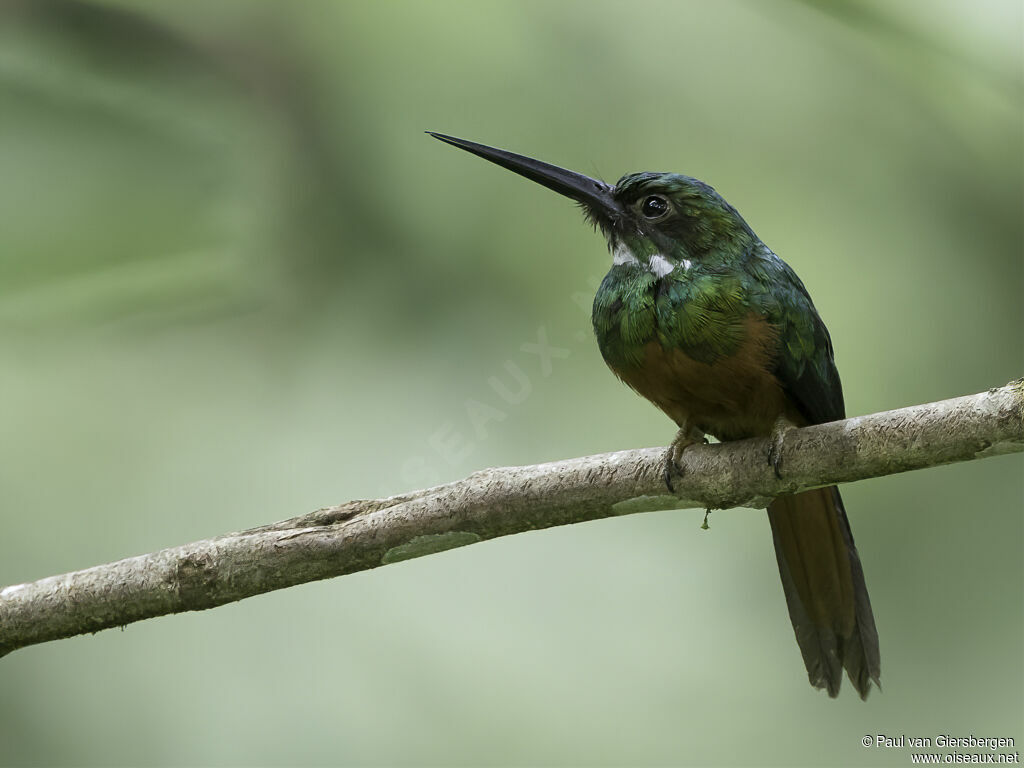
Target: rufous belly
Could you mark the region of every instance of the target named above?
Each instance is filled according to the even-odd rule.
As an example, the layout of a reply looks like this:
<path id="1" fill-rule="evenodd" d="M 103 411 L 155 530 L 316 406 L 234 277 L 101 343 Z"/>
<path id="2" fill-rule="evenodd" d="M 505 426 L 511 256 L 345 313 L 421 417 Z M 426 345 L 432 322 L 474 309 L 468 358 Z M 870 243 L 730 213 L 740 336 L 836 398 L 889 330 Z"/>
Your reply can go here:
<path id="1" fill-rule="evenodd" d="M 689 425 L 725 441 L 769 434 L 777 417 L 784 412 L 795 424 L 802 420 L 788 404 L 784 391 L 773 373 L 777 344 L 777 331 L 762 318 L 751 315 L 746 318 L 744 340 L 732 354 L 722 356 L 710 364 L 694 360 L 679 348 L 666 348 L 657 340 L 649 341 L 644 348 L 644 359 L 640 366 L 612 370 L 620 379 L 663 411 L 681 427 Z"/>

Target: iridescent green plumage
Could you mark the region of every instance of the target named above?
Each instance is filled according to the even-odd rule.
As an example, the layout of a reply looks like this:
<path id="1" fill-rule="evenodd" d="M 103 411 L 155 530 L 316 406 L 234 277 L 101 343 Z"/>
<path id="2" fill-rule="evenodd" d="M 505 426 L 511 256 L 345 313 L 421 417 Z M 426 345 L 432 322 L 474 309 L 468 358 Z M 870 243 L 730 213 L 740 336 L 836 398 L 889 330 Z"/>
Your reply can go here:
<path id="1" fill-rule="evenodd" d="M 805 288 L 793 270 L 760 241 L 738 212 L 705 183 L 677 173 L 630 173 L 613 186 L 534 159 L 436 133 L 437 138 L 471 152 L 576 200 L 607 240 L 614 262 L 597 292 L 593 306 L 593 325 L 602 355 L 613 372 L 675 421 L 680 431 L 668 455 L 666 479 L 670 486 L 678 451 L 707 433 L 726 441 L 761 435 L 773 437 L 770 459 L 779 473 L 781 437 L 788 426 L 812 424 L 844 418 L 843 396 L 829 335 Z M 812 685 L 837 696 L 844 668 L 862 698 L 879 679 L 880 665 L 877 634 L 862 571 L 842 501 L 835 487 L 776 497 L 768 509 L 779 569 L 793 626 Z"/>
<path id="2" fill-rule="evenodd" d="M 683 175 L 646 173 L 627 175 L 616 184 L 614 195 L 627 212 L 650 195 L 663 196 L 672 206 L 661 227 L 640 228 L 642 213 L 628 227 L 599 222 L 613 251 L 622 255 L 600 285 L 594 304 L 593 325 L 603 357 L 615 371 L 642 364 L 644 346 L 652 340 L 681 351 L 694 360 L 709 364 L 735 353 L 745 336 L 745 319 L 751 314 L 765 318 L 778 332 L 779 351 L 774 372 L 806 421 L 814 423 L 844 418 L 842 391 L 828 334 L 804 286 L 792 270 L 758 239 L 740 215 L 708 185 Z M 650 258 L 661 256 L 673 269 L 661 277 L 650 270 Z"/>

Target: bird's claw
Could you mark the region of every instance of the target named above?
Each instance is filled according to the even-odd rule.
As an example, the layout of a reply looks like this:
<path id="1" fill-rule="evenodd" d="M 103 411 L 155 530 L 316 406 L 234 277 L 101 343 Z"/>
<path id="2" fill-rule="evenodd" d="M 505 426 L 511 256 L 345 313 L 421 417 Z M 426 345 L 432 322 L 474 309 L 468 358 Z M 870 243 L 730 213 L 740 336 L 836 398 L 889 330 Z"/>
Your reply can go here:
<path id="1" fill-rule="evenodd" d="M 788 432 L 795 429 L 795 425 L 784 416 L 780 415 L 773 424 L 772 430 L 769 438 L 768 461 L 772 467 L 776 478 L 782 479 L 782 453 L 784 441 Z"/>
<path id="2" fill-rule="evenodd" d="M 675 494 L 675 490 L 673 482 L 673 476 L 680 478 L 685 474 L 681 464 L 682 453 L 692 445 L 709 443 L 705 436 L 695 437 L 692 431 L 684 428 L 679 430 L 675 438 L 666 452 L 664 471 L 664 480 L 669 492 Z"/>

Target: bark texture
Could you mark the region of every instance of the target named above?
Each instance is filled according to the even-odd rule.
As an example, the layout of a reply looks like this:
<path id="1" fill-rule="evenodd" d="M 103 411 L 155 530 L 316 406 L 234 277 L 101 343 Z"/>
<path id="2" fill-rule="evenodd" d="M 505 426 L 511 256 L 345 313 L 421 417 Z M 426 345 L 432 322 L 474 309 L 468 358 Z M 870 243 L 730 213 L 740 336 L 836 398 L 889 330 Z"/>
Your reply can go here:
<path id="1" fill-rule="evenodd" d="M 775 495 L 1024 450 L 1024 379 L 987 392 L 793 430 L 785 435 L 780 479 L 767 461 L 769 442 L 763 438 L 688 448 L 683 455 L 684 477 L 674 483 L 678 496 L 668 495 L 662 478 L 665 448 L 628 450 L 530 466 L 487 469 L 453 483 L 378 500 L 354 500 L 295 518 L 0 590 L 0 656 L 25 646 L 117 626 L 172 613 L 206 609 L 273 590 L 363 570 L 511 534 L 625 514 L 671 508 L 764 507 Z"/>

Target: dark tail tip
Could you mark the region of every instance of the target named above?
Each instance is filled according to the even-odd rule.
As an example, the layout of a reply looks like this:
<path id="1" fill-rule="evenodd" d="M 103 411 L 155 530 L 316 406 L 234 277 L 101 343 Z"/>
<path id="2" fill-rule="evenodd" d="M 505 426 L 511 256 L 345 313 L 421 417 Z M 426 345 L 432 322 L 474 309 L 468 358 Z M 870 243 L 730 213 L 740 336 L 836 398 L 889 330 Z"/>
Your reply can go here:
<path id="1" fill-rule="evenodd" d="M 826 689 L 830 697 L 838 696 L 844 670 L 861 698 L 866 700 L 873 682 L 880 687 L 880 658 L 878 637 L 862 568 L 841 498 L 836 488 L 830 487 L 777 498 L 768 508 L 780 573 L 796 638 L 806 665 L 811 686 Z"/>

